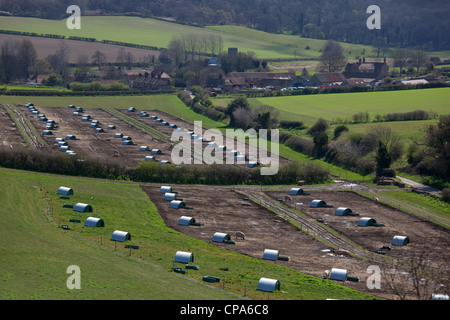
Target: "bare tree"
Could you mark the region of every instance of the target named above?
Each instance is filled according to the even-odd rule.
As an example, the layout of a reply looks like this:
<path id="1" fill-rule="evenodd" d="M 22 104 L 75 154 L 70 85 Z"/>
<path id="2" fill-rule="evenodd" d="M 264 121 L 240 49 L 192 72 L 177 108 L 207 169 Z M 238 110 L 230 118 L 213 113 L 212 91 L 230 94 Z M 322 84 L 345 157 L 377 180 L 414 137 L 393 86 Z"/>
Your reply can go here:
<path id="1" fill-rule="evenodd" d="M 8 40 L 2 43 L 0 54 L 0 73 L 3 79 L 0 79 L 6 83 L 9 83 L 17 74 L 17 55 L 16 44 L 13 40 Z"/>
<path id="2" fill-rule="evenodd" d="M 420 67 L 421 67 L 425 64 L 428 59 L 426 55 L 423 50 L 424 49 L 418 48 L 414 48 L 416 49 L 411 50 L 411 56 L 412 62 L 414 67 L 416 67 L 416 73 L 417 77 L 419 75 Z"/>
<path id="3" fill-rule="evenodd" d="M 28 79 L 30 75 L 31 68 L 35 62 L 37 58 L 37 53 L 35 48 L 33 44 L 30 39 L 26 38 L 18 43 L 18 59 L 20 66 L 20 75 L 26 79 Z"/>
<path id="4" fill-rule="evenodd" d="M 394 60 L 394 65 L 395 67 L 399 67 L 400 70 L 400 74 L 402 74 L 403 68 L 404 68 L 408 65 L 409 51 L 406 49 L 398 49 L 391 52 L 391 56 Z"/>
<path id="5" fill-rule="evenodd" d="M 328 40 L 323 49 L 323 52 L 320 58 L 320 70 L 324 72 L 328 72 L 330 73 L 339 71 L 343 69 L 347 62 L 347 60 L 343 54 L 343 50 L 339 43 L 331 40 Z"/>
<path id="6" fill-rule="evenodd" d="M 106 55 L 102 52 L 98 50 L 96 50 L 92 57 L 92 61 L 98 66 L 98 70 L 100 70 L 101 66 L 106 62 Z"/>
<path id="7" fill-rule="evenodd" d="M 431 299 L 432 295 L 436 293 L 445 294 L 449 293 L 450 274 L 445 261 L 432 261 L 433 245 L 427 248 L 423 247 L 420 249 L 412 252 L 409 257 L 401 262 L 398 260 L 394 260 L 391 265 L 386 268 L 383 272 L 385 281 L 391 291 L 402 300 L 410 299 L 421 300 L 427 300 Z"/>

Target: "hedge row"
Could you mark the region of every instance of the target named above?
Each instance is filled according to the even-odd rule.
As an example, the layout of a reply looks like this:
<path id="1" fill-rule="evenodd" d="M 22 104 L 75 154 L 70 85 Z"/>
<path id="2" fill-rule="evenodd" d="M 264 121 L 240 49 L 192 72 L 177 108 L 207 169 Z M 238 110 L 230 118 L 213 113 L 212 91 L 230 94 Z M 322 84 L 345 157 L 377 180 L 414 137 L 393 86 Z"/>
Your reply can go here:
<path id="1" fill-rule="evenodd" d="M 143 182 L 192 184 L 227 185 L 247 184 L 252 185 L 277 185 L 296 184 L 298 180 L 304 180 L 309 183 L 320 183 L 328 180 L 328 171 L 318 166 L 305 166 L 295 163 L 280 166 L 277 174 L 268 176 L 261 175 L 258 167 L 252 169 L 230 165 L 161 165 L 157 163 L 143 162 L 135 168 L 128 168 L 117 160 L 88 157 L 78 158 L 78 156 L 70 157 L 63 153 L 24 149 L 16 150 L 0 146 L 0 166 L 9 168 L 74 176 Z"/>

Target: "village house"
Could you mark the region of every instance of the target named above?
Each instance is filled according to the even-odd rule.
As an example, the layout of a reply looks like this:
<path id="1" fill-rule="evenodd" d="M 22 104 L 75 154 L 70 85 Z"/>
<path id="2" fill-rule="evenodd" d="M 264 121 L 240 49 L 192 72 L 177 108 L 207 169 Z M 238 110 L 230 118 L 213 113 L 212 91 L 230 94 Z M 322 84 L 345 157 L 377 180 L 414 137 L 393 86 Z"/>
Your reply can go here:
<path id="1" fill-rule="evenodd" d="M 345 76 L 341 73 L 316 73 L 316 74 L 312 76 L 309 82 L 310 86 L 321 87 L 326 87 L 339 86 L 346 80 Z"/>
<path id="2" fill-rule="evenodd" d="M 384 58 L 383 62 L 367 62 L 364 57 L 363 59 L 359 59 L 359 61 L 355 63 L 349 63 L 347 64 L 343 73 L 346 78 L 353 78 L 370 79 L 381 80 L 388 76 L 389 72 L 389 68 L 386 62 L 386 59 Z"/>
<path id="3" fill-rule="evenodd" d="M 149 75 L 148 71 L 143 74 L 139 74 L 139 76 L 133 81 L 132 86 L 133 88 L 143 90 L 170 90 L 171 88 L 170 76 L 158 69 L 154 69 Z"/>
<path id="4" fill-rule="evenodd" d="M 246 89 L 251 88 L 266 88 L 276 90 L 284 88 L 291 86 L 291 84 L 296 77 L 295 74 L 290 72 L 286 73 L 260 72 L 230 72 L 224 80 L 224 87 L 225 91 L 229 91 Z"/>

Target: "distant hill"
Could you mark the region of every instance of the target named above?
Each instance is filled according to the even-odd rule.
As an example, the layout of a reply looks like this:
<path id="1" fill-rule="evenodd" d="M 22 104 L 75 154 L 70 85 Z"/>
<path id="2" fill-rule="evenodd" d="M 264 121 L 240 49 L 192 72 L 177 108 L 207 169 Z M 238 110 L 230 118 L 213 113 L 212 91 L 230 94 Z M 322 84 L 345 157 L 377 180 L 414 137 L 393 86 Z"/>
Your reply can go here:
<path id="1" fill-rule="evenodd" d="M 166 18 L 181 23 L 200 26 L 213 25 L 239 25 L 273 33 L 289 33 L 317 39 L 330 39 L 352 43 L 390 46 L 420 46 L 429 51 L 450 49 L 450 19 L 450 2 L 446 0 L 421 1 L 415 0 L 304 0 L 148 0 L 120 1 L 116 0 L 86 0 L 82 1 L 71 1 L 70 4 L 79 4 L 83 15 L 125 15 Z M 0 10 L 12 15 L 56 19 L 66 18 L 67 1 L 38 0 L 20 0 L 10 1 L 0 0 Z M 374 4 L 381 8 L 381 30 L 367 30 L 366 21 L 370 15 L 366 13 L 367 7 Z"/>

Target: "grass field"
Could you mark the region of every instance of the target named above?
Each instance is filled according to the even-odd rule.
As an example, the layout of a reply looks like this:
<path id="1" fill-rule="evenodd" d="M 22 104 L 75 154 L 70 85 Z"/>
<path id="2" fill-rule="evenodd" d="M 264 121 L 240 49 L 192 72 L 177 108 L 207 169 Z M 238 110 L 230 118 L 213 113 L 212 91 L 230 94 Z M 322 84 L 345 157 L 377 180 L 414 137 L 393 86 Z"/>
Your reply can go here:
<path id="1" fill-rule="evenodd" d="M 259 58 L 314 58 L 320 56 L 319 50 L 323 47 L 325 40 L 320 40 L 301 38 L 297 36 L 281 35 L 276 35 L 241 27 L 225 26 L 198 28 L 158 20 L 133 17 L 109 17 L 103 16 L 95 17 L 91 16 L 81 17 L 81 30 L 69 30 L 66 26 L 66 20 L 49 20 L 33 18 L 13 17 L 2 17 L 0 19 L 0 29 L 7 30 L 33 32 L 40 34 L 58 34 L 62 35 L 94 38 L 98 40 L 113 40 L 165 48 L 174 36 L 192 33 L 197 34 L 214 33 L 222 35 L 225 51 L 229 47 L 238 47 L 241 52 L 254 51 Z M 372 51 L 370 46 L 343 44 L 346 54 L 351 58 L 360 55 L 364 48 L 367 53 L 366 56 L 370 56 Z M 305 50 L 308 45 L 311 50 Z"/>
<path id="2" fill-rule="evenodd" d="M 339 119 L 347 119 L 351 120 L 352 115 L 361 112 L 368 112 L 372 119 L 378 114 L 398 113 L 418 110 L 433 111 L 438 114 L 448 114 L 450 110 L 448 102 L 450 98 L 450 88 L 438 88 L 434 89 L 427 89 L 375 92 L 328 94 L 302 95 L 294 96 L 254 98 L 249 99 L 250 104 L 255 106 L 262 105 L 269 105 L 280 111 L 280 120 L 296 120 L 304 122 L 307 125 L 311 125 L 320 118 L 332 121 Z M 223 99 L 219 98 L 217 99 L 212 99 L 215 105 L 226 106 L 234 98 L 229 98 Z"/>
<path id="3" fill-rule="evenodd" d="M 272 294 L 270 299 L 372 299 L 373 297 L 354 291 L 330 281 L 307 276 L 293 270 L 221 249 L 166 228 L 155 207 L 137 184 L 102 181 L 48 175 L 0 169 L 0 194 L 2 201 L 0 208 L 1 226 L 1 248 L 0 299 L 63 299 L 119 299 L 186 300 L 240 299 L 246 291 L 246 298 L 257 299 L 267 299 L 267 294 L 255 290 L 260 276 L 279 279 L 283 290 Z M 177 250 L 193 252 L 199 269 L 182 276 L 171 271 L 173 258 Z M 121 243 L 114 244 L 109 239 L 113 230 L 123 230 L 132 234 L 130 243 L 140 248 L 131 252 Z M 66 285 L 69 275 L 66 270 L 71 265 L 79 265 L 81 272 L 81 290 L 69 290 Z M 71 217 L 84 221 L 87 216 L 95 216 L 105 219 L 105 228 L 86 228 L 80 224 L 68 222 Z M 63 208 L 63 203 L 89 202 L 94 208 L 94 213 L 74 213 L 71 209 Z M 225 292 L 219 285 L 207 285 L 200 280 L 205 275 L 214 275 L 226 280 Z M 60 186 L 73 187 L 74 193 L 70 200 L 63 200 L 55 193 Z M 58 226 L 67 224 L 72 229 L 65 231 Z M 227 266 L 230 271 L 220 271 Z"/>

